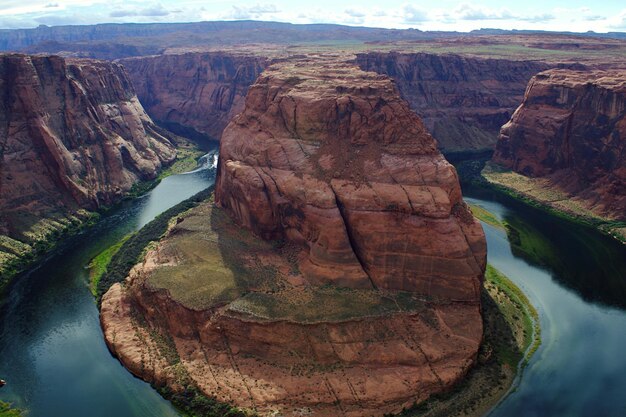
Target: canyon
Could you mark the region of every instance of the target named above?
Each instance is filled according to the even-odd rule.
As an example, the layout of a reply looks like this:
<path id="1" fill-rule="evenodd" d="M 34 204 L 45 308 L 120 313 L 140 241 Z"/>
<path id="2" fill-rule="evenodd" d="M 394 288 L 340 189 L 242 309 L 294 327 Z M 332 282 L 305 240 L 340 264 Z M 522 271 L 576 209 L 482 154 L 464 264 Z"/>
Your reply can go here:
<path id="1" fill-rule="evenodd" d="M 36 244 L 62 232 L 65 228 L 77 225 L 93 211 L 119 201 L 137 181 L 154 179 L 161 167 L 173 161 L 177 153 L 172 135 L 155 125 L 143 109 L 123 68 L 119 65 L 101 61 L 75 60 L 52 56 L 31 56 L 19 54 L 0 54 L 0 91 L 3 99 L 0 105 L 0 226 L 2 263 L 10 262 L 31 251 Z"/>
<path id="2" fill-rule="evenodd" d="M 295 25 L 259 22 L 203 22 L 167 25 L 105 25 L 0 31 L 0 48 L 55 55 L 0 54 L 0 220 L 0 268 L 50 247 L 41 244 L 84 222 L 96 211 L 121 201 L 139 181 L 152 180 L 176 158 L 177 134 L 195 141 L 202 149 L 221 143 L 214 197 L 171 220 L 167 234 L 149 246 L 124 282 L 113 285 L 102 299 L 100 321 L 109 350 L 134 374 L 169 394 L 197 396 L 265 415 L 367 416 L 394 413 L 457 387 L 477 363 L 484 343 L 481 295 L 486 259 L 485 234 L 462 198 L 458 172 L 443 157 L 483 158 L 496 149 L 482 176 L 498 188 L 584 219 L 611 223 L 610 234 L 626 236 L 626 156 L 624 152 L 626 77 L 623 60 L 626 41 L 587 35 L 515 33 L 489 34 L 489 30 L 465 35 L 319 25 Z M 506 243 L 519 252 L 528 248 L 528 234 L 519 232 Z"/>
<path id="3" fill-rule="evenodd" d="M 411 107 L 422 119 L 428 129 L 437 140 L 440 149 L 443 153 L 493 150 L 501 126 L 509 120 L 513 112 L 522 100 L 527 83 L 535 74 L 551 67 L 549 63 L 531 60 L 498 59 L 469 57 L 455 54 L 411 53 L 393 53 L 365 53 L 357 55 L 356 62 L 364 70 L 385 74 L 394 79 L 403 97 L 409 102 Z"/>
<path id="4" fill-rule="evenodd" d="M 532 76 L 554 64 L 530 60 L 490 59 L 466 57 L 454 54 L 416 53 L 364 53 L 355 55 L 355 62 L 361 69 L 387 75 L 394 80 L 400 92 L 436 139 L 440 150 L 446 154 L 462 152 L 489 152 L 494 148 L 500 127 L 507 121 L 521 101 L 527 84 Z M 152 119 L 173 131 L 200 141 L 219 140 L 226 125 L 234 116 L 243 110 L 244 98 L 248 88 L 271 61 L 285 58 L 275 57 L 271 50 L 264 56 L 262 50 L 254 54 L 230 51 L 173 53 L 155 56 L 127 58 L 117 61 L 126 68 L 141 102 Z"/>
<path id="5" fill-rule="evenodd" d="M 500 172 L 497 168 L 488 170 L 487 177 L 496 183 L 513 189 L 568 213 L 617 221 L 626 221 L 626 100 L 626 70 L 602 70 L 580 71 L 555 69 L 537 74 L 530 82 L 523 101 L 509 122 L 503 126 L 493 159 L 494 163 L 512 172 Z"/>
<path id="6" fill-rule="evenodd" d="M 109 348 L 133 373 L 153 383 L 177 390 L 192 383 L 207 396 L 265 415 L 369 416 L 395 412 L 450 388 L 466 374 L 476 359 L 482 336 L 480 289 L 485 267 L 486 247 L 482 229 L 462 200 L 457 174 L 437 149 L 435 141 L 388 77 L 364 71 L 337 56 L 312 56 L 270 65 L 249 89 L 244 110 L 232 120 L 222 135 L 215 198 L 178 218 L 164 238 L 134 267 L 124 285 L 115 283 L 102 299 L 101 321 Z"/>
<path id="7" fill-rule="evenodd" d="M 252 84 L 267 65 L 267 59 L 262 57 L 239 55 L 235 53 L 218 52 L 214 53 L 195 53 L 173 54 L 125 59 L 118 61 L 127 71 L 141 103 L 153 119 L 173 131 L 179 132 L 198 141 L 207 140 L 219 140 L 224 129 L 230 120 L 243 110 L 244 100 L 248 87 Z"/>

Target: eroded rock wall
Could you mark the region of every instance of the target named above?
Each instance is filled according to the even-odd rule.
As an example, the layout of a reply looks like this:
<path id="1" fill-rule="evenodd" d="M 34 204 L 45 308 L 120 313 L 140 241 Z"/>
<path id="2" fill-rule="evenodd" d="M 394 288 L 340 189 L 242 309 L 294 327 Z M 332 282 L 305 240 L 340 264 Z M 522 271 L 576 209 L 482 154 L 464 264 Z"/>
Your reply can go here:
<path id="1" fill-rule="evenodd" d="M 175 150 L 166 133 L 154 125 L 141 106 L 129 80 L 121 66 L 100 61 L 68 60 L 55 56 L 34 56 L 10 54 L 0 56 L 0 213 L 0 233 L 18 237 L 39 218 L 71 212 L 80 208 L 93 209 L 116 202 L 139 180 L 154 179 L 163 164 L 171 162 L 175 156 Z"/>
<path id="2" fill-rule="evenodd" d="M 265 238 L 288 239 L 309 246 L 309 256 L 302 266 L 312 281 L 358 288 L 374 288 L 413 291 L 437 297 L 478 302 L 486 249 L 482 230 L 463 201 L 456 172 L 437 149 L 435 141 L 417 116 L 409 108 L 388 77 L 365 72 L 340 62 L 304 60 L 282 64 L 267 70 L 249 90 L 244 111 L 232 121 L 223 135 L 215 199 L 232 214 L 238 223 Z"/>
<path id="3" fill-rule="evenodd" d="M 141 102 L 150 116 L 155 120 L 174 130 L 178 129 L 186 133 L 194 133 L 218 140 L 224 128 L 232 118 L 243 110 L 245 96 L 249 87 L 266 66 L 268 61 L 264 58 L 216 52 L 214 53 L 188 53 L 177 55 L 164 55 L 126 59 L 120 61 L 127 70 Z"/>
<path id="4" fill-rule="evenodd" d="M 409 53 L 395 53 L 370 53 L 358 54 L 356 62 L 364 70 L 385 74 L 394 79 L 403 97 L 409 102 L 411 107 L 422 119 L 428 129 L 438 141 L 439 147 L 443 152 L 473 151 L 493 149 L 501 126 L 506 123 L 522 100 L 527 83 L 533 75 L 549 68 L 550 64 L 534 61 L 472 58 L 451 54 Z"/>
<path id="5" fill-rule="evenodd" d="M 626 70 L 597 71 L 550 70 L 539 74 L 530 81 L 523 101 L 509 122 L 503 125 L 493 160 L 497 163 L 530 178 L 544 178 L 550 181 L 551 186 L 580 200 L 590 209 L 598 214 L 621 219 L 626 218 Z"/>

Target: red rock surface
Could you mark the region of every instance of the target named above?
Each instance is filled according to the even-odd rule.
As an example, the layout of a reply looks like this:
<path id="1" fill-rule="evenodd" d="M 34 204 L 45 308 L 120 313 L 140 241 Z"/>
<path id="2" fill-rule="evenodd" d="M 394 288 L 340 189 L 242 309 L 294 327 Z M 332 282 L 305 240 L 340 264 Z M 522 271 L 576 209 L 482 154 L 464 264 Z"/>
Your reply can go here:
<path id="1" fill-rule="evenodd" d="M 190 130 L 219 140 L 224 128 L 232 118 L 243 110 L 244 100 L 247 90 L 267 64 L 265 58 L 239 55 L 225 52 L 217 53 L 190 53 L 125 59 L 120 61 L 127 70 L 141 102 L 150 116 L 156 121 L 164 123 L 168 128 L 189 134 Z"/>
<path id="2" fill-rule="evenodd" d="M 474 363 L 483 334 L 479 295 L 487 250 L 482 230 L 463 201 L 455 170 L 436 149 L 435 141 L 398 93 L 390 78 L 362 71 L 338 58 L 314 57 L 278 63 L 264 72 L 248 92 L 245 110 L 230 123 L 222 137 L 215 203 L 206 203 L 179 218 L 162 241 L 133 270 L 124 285 L 116 284 L 102 297 L 101 321 L 109 348 L 133 373 L 151 382 L 179 391 L 189 378 L 205 394 L 267 416 L 380 416 L 412 405 L 459 382 Z M 172 341 L 178 361 L 168 361 L 159 345 L 155 332 Z M 276 249 L 280 243 L 297 249 L 289 255 Z"/>
<path id="3" fill-rule="evenodd" d="M 301 266 L 309 280 L 318 284 L 329 283 L 356 288 L 377 288 L 414 291 L 436 297 L 478 302 L 486 249 L 482 229 L 463 202 L 456 172 L 436 148 L 436 143 L 387 77 L 364 72 L 340 62 L 303 60 L 269 68 L 252 86 L 247 97 L 245 111 L 231 122 L 223 135 L 216 188 L 216 200 L 232 214 L 238 223 L 265 238 L 286 239 L 307 245 L 309 254 Z"/>
<path id="4" fill-rule="evenodd" d="M 502 129 L 493 161 L 528 177 L 548 179 L 555 188 L 577 198 L 595 213 L 613 218 L 626 219 L 626 70 L 593 71 L 551 70 L 539 74 L 530 81 L 523 102 L 511 119 Z"/>
<path id="5" fill-rule="evenodd" d="M 0 233 L 19 237 L 30 225 L 22 219 L 45 218 L 50 212 L 65 213 L 81 208 L 93 209 L 116 202 L 139 180 L 154 179 L 163 163 L 171 162 L 175 156 L 175 150 L 166 135 L 153 124 L 142 108 L 122 67 L 118 65 L 99 61 L 69 60 L 53 56 L 10 55 L 0 55 L 0 150 Z"/>
<path id="6" fill-rule="evenodd" d="M 497 139 L 500 127 L 507 122 L 522 99 L 527 83 L 533 75 L 550 67 L 547 63 L 527 60 L 479 58 L 448 54 L 412 53 L 393 53 L 370 53 L 358 54 L 356 62 L 364 70 L 385 74 L 394 79 L 403 97 L 409 102 L 411 107 L 422 119 L 428 129 L 438 141 L 439 148 L 445 152 L 493 149 Z M 472 39 L 464 39 L 469 43 Z"/>

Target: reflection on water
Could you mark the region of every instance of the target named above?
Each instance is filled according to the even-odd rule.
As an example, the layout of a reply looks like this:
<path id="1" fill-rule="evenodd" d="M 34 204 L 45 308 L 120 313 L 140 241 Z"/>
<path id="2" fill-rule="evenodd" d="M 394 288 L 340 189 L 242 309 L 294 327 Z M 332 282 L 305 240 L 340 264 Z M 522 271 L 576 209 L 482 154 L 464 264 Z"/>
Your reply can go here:
<path id="1" fill-rule="evenodd" d="M 215 175 L 212 158 L 206 158 L 204 168 L 185 175 L 177 175 L 166 178 L 153 190 L 144 197 L 127 203 L 86 233 L 73 239 L 59 252 L 33 272 L 20 278 L 10 291 L 8 300 L 0 318 L 0 378 L 7 380 L 7 384 L 0 392 L 0 399 L 28 409 L 30 417 L 178 417 L 176 410 L 147 384 L 132 376 L 109 353 L 102 337 L 97 308 L 87 286 L 88 272 L 84 267 L 92 257 L 127 234 L 143 226 L 161 212 L 211 185 Z"/>
<path id="2" fill-rule="evenodd" d="M 516 390 L 499 405 L 490 415 L 499 417 L 522 416 L 626 416 L 626 356 L 623 352 L 626 345 L 626 311 L 616 306 L 622 306 L 626 274 L 626 247 L 592 230 L 550 217 L 538 211 L 475 189 L 465 192 L 474 198 L 467 198 L 468 202 L 484 207 L 509 225 L 506 232 L 484 224 L 488 247 L 488 260 L 524 290 L 538 310 L 542 328 L 542 345 L 530 361 Z"/>

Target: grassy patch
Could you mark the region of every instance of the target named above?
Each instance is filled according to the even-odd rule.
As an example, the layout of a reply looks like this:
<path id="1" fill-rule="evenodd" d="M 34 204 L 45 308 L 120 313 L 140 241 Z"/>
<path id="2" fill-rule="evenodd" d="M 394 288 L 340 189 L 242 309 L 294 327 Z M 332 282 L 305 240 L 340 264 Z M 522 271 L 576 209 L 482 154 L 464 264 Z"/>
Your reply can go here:
<path id="1" fill-rule="evenodd" d="M 610 236 L 626 244 L 626 222 L 608 219 L 596 214 L 581 203 L 573 199 L 567 194 L 552 186 L 547 180 L 539 178 L 529 178 L 491 163 L 487 163 L 481 173 L 482 185 L 492 188 L 528 205 L 546 212 L 552 215 L 580 224 L 593 227 L 605 234 Z"/>
<path id="2" fill-rule="evenodd" d="M 517 329 L 514 333 L 518 341 L 518 345 L 523 348 L 513 355 L 509 352 L 503 349 L 502 356 L 503 360 L 508 360 L 508 363 L 512 366 L 519 363 L 522 359 L 525 365 L 541 344 L 541 336 L 538 313 L 526 296 L 515 284 L 499 271 L 488 264 L 485 276 L 485 287 L 489 290 L 494 290 L 495 300 L 498 301 L 498 307 L 508 323 L 514 324 Z M 500 301 L 506 296 L 507 301 Z M 519 352 L 523 354 L 519 358 Z"/>
<path id="3" fill-rule="evenodd" d="M 406 311 L 424 310 L 424 305 L 409 292 L 396 292 L 386 295 L 378 291 L 343 288 L 330 285 L 318 288 L 289 288 L 276 293 L 250 292 L 229 305 L 229 311 L 245 314 L 260 320 L 287 320 L 304 323 L 344 321 L 355 317 L 374 316 L 381 316 Z"/>
<path id="4" fill-rule="evenodd" d="M 138 232 L 130 236 L 112 256 L 104 274 L 101 277 L 96 289 L 96 297 L 99 299 L 114 283 L 123 281 L 126 277 L 131 269 L 139 260 L 145 249 L 150 243 L 159 239 L 165 232 L 168 228 L 169 224 L 171 218 L 195 206 L 210 196 L 214 188 L 210 186 L 207 190 L 202 191 L 165 211 L 145 226 Z"/>
<path id="5" fill-rule="evenodd" d="M 197 168 L 199 158 L 205 154 L 205 153 L 193 145 L 189 145 L 177 148 L 177 156 L 175 162 L 164 170 L 162 170 L 157 179 L 161 180 L 171 175 L 179 174 L 191 171 Z"/>
<path id="6" fill-rule="evenodd" d="M 92 259 L 88 266 L 90 270 L 89 274 L 90 282 L 90 288 L 94 296 L 97 295 L 97 290 L 100 279 L 106 273 L 108 265 L 113 257 L 120 249 L 123 245 L 133 234 L 128 234 L 121 239 L 120 241 L 104 250 Z"/>
<path id="7" fill-rule="evenodd" d="M 252 320 L 286 320 L 305 323 L 348 320 L 357 317 L 377 316 L 406 311 L 420 311 L 424 309 L 423 303 L 408 292 L 384 292 L 375 290 L 342 288 L 332 285 L 313 287 L 292 283 L 305 281 L 300 274 L 297 261 L 301 248 L 295 248 L 278 241 L 265 241 L 256 237 L 249 231 L 236 225 L 222 209 L 211 204 L 204 204 L 186 213 L 159 243 L 159 258 L 163 263 L 149 273 L 145 281 L 153 288 L 167 290 L 173 299 L 190 308 L 200 310 L 227 305 L 226 312 L 238 316 L 243 315 Z"/>
<path id="8" fill-rule="evenodd" d="M 13 238 L 0 234 L 0 302 L 3 293 L 12 279 L 17 275 L 23 272 L 43 258 L 62 241 L 79 233 L 86 228 L 93 225 L 101 216 L 97 213 L 93 213 L 82 209 L 73 214 L 62 214 L 56 213 L 50 218 L 43 219 L 29 215 L 19 217 L 32 219 L 34 223 L 29 226 L 29 230 L 18 237 Z"/>
<path id="9" fill-rule="evenodd" d="M 478 219 L 490 225 L 500 229 L 504 229 L 505 227 L 504 223 L 501 222 L 497 217 L 487 210 L 480 206 L 471 204 L 469 205 L 473 215 Z"/>
<path id="10" fill-rule="evenodd" d="M 13 408 L 12 409 L 11 404 L 1 401 L 0 402 L 0 417 L 22 417 L 25 415 L 22 410 Z"/>

